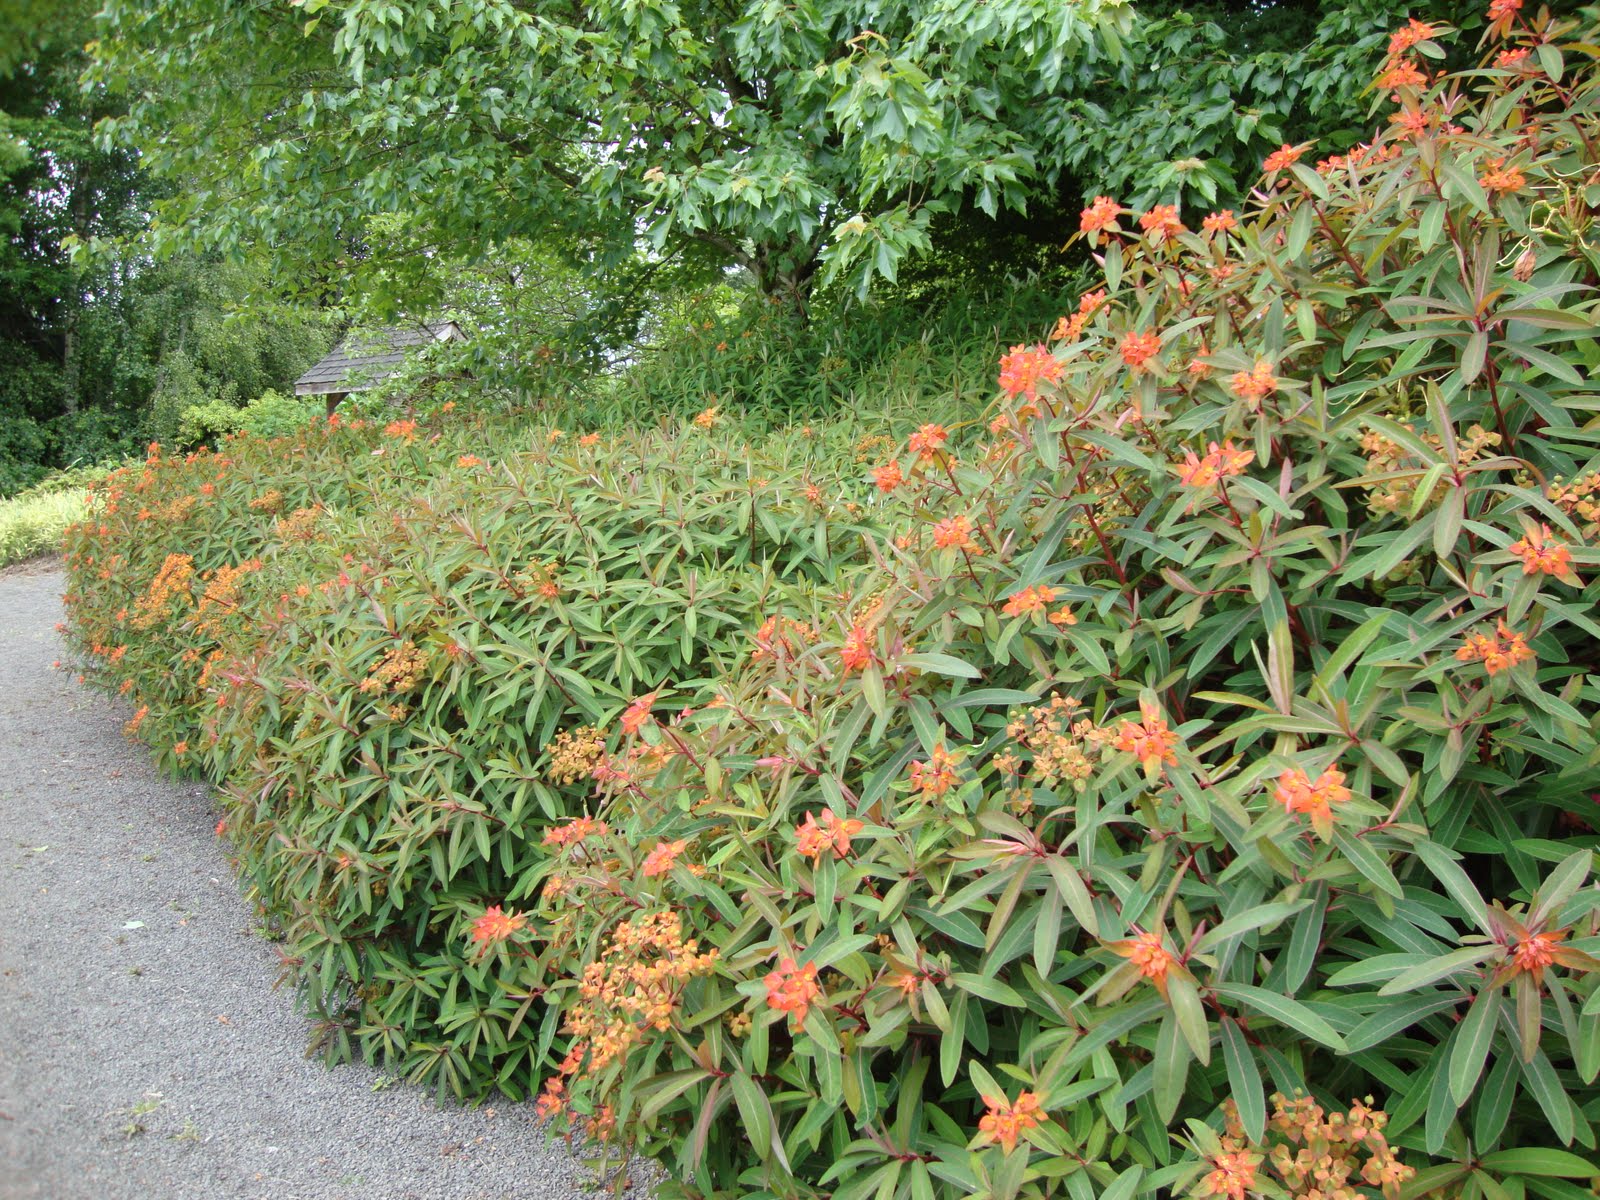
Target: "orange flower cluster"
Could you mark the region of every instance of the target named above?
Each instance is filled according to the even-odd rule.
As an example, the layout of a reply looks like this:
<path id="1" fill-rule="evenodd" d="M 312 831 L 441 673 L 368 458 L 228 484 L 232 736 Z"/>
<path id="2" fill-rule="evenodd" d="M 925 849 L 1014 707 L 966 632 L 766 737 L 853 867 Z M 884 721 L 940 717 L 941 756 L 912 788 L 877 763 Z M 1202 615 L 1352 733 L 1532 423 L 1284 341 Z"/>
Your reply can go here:
<path id="1" fill-rule="evenodd" d="M 1279 1093 L 1271 1098 L 1275 1110 L 1269 1120 L 1267 1137 L 1272 1146 L 1261 1165 L 1293 1200 L 1332 1200 L 1336 1196 L 1355 1197 L 1361 1184 L 1379 1190 L 1386 1200 L 1398 1200 L 1401 1188 L 1416 1172 L 1400 1162 L 1382 1132 L 1389 1120 L 1384 1112 L 1372 1108 L 1372 1097 L 1352 1103 L 1348 1113 L 1328 1113 L 1307 1096 L 1288 1101 Z M 1242 1152 L 1248 1144 L 1232 1101 L 1225 1103 L 1226 1135 L 1222 1145 L 1227 1152 Z"/>
<path id="2" fill-rule="evenodd" d="M 1186 451 L 1184 462 L 1174 464 L 1181 486 L 1195 488 L 1206 488 L 1217 484 L 1221 479 L 1243 474 L 1255 460 L 1254 450 L 1236 449 L 1229 438 L 1220 445 L 1211 441 L 1204 457 L 1197 456 L 1193 450 Z"/>
<path id="3" fill-rule="evenodd" d="M 1045 613 L 1058 594 L 1058 589 L 1044 585 L 1030 585 L 1009 596 L 1002 608 L 1002 615 L 1009 617 L 1019 617 Z"/>
<path id="4" fill-rule="evenodd" d="M 1387 49 L 1388 56 L 1392 58 L 1404 54 L 1420 43 L 1434 37 L 1437 31 L 1434 25 L 1411 18 L 1406 24 L 1392 34 Z"/>
<path id="5" fill-rule="evenodd" d="M 1412 452 L 1377 432 L 1370 431 L 1361 438 L 1360 447 L 1367 460 L 1367 475 L 1372 476 L 1396 476 L 1368 485 L 1367 505 L 1374 516 L 1411 510 L 1417 485 L 1423 475 L 1423 471 L 1411 470 L 1417 461 Z M 1470 464 L 1500 445 L 1502 436 L 1474 423 L 1457 442 L 1458 459 L 1463 465 Z M 1441 445 L 1437 436 L 1406 423 L 1405 428 L 1431 447 L 1439 449 Z M 1424 510 L 1438 503 L 1450 485 L 1448 480 L 1440 480 L 1424 504 Z"/>
<path id="6" fill-rule="evenodd" d="M 1536 656 L 1526 642 L 1524 634 L 1511 630 L 1501 619 L 1494 634 L 1475 633 L 1467 636 L 1462 647 L 1455 652 L 1456 659 L 1464 663 L 1482 661 L 1489 676 L 1509 670 L 1526 661 L 1533 661 Z"/>
<path id="7" fill-rule="evenodd" d="M 125 736 L 132 737 L 136 734 L 149 714 L 149 705 L 141 705 L 134 714 L 125 724 L 123 730 Z"/>
<path id="8" fill-rule="evenodd" d="M 191 599 L 190 591 L 194 574 L 192 557 L 185 554 L 168 554 L 145 594 L 136 602 L 131 623 L 135 629 L 148 629 L 166 614 L 172 600 L 177 599 L 186 603 Z"/>
<path id="9" fill-rule="evenodd" d="M 218 569 L 207 583 L 195 611 L 196 630 L 214 637 L 220 637 L 223 632 L 222 619 L 237 608 L 239 596 L 239 582 L 245 575 L 260 570 L 262 565 L 260 559 L 253 559 L 235 566 L 225 566 Z"/>
<path id="10" fill-rule="evenodd" d="M 622 1056 L 649 1030 L 665 1031 L 671 1027 L 683 990 L 691 978 L 711 973 L 719 959 L 716 949 L 701 953 L 697 939 L 684 940 L 678 915 L 664 910 L 621 923 L 609 935 L 602 955 L 586 967 L 578 986 L 578 998 L 566 1017 L 565 1029 L 575 1039 L 561 1068 L 563 1075 L 575 1072 L 587 1057 L 587 1072 L 598 1073 Z"/>
<path id="11" fill-rule="evenodd" d="M 962 756 L 959 752 L 952 754 L 941 744 L 933 749 L 927 761 L 912 762 L 909 767 L 911 788 L 927 799 L 946 795 L 958 782 L 957 768 Z"/>
<path id="12" fill-rule="evenodd" d="M 1051 787 L 1059 780 L 1067 782 L 1080 792 L 1086 786 L 1107 735 L 1096 727 L 1091 719 L 1081 714 L 1082 704 L 1077 698 L 1052 695 L 1047 703 L 1034 707 L 1008 723 L 1006 733 L 1011 740 L 1031 752 L 1031 774 L 1042 786 Z"/>
<path id="13" fill-rule="evenodd" d="M 546 1080 L 543 1090 L 535 1102 L 536 1114 L 539 1119 L 545 1120 L 560 1114 L 566 1108 L 565 1081 L 559 1076 L 553 1076 Z"/>
<path id="14" fill-rule="evenodd" d="M 1079 300 L 1077 311 L 1069 317 L 1065 316 L 1061 317 L 1051 336 L 1052 340 L 1063 340 L 1070 341 L 1078 339 L 1093 316 L 1107 301 L 1107 293 L 1103 288 L 1082 294 Z"/>
<path id="15" fill-rule="evenodd" d="M 852 838 L 864 828 L 862 821 L 852 818 L 841 818 L 830 809 L 824 811 L 819 823 L 814 813 L 808 813 L 795 830 L 797 849 L 800 854 L 815 861 L 826 851 L 831 849 L 836 858 L 843 858 L 849 853 Z"/>
<path id="16" fill-rule="evenodd" d="M 1167 981 L 1169 973 L 1178 960 L 1166 947 L 1162 933 L 1158 930 L 1136 932 L 1133 937 L 1106 944 L 1114 953 L 1128 960 L 1136 968 L 1138 975 L 1150 981 L 1164 997 L 1167 993 Z"/>
<path id="17" fill-rule="evenodd" d="M 817 971 L 815 964 L 808 962 L 802 966 L 792 957 L 784 957 L 775 969 L 764 977 L 768 1007 L 789 1014 L 795 1025 L 802 1025 L 811 1007 L 822 1000 L 824 994 L 816 981 Z"/>
<path id="18" fill-rule="evenodd" d="M 871 631 L 860 622 L 851 626 L 844 639 L 840 652 L 841 663 L 846 672 L 864 670 L 876 661 Z"/>
<path id="19" fill-rule="evenodd" d="M 1262 167 L 1263 171 L 1269 174 L 1284 170 L 1299 160 L 1305 150 L 1304 146 L 1293 146 L 1285 143 L 1277 150 L 1268 155 L 1264 161 Z"/>
<path id="20" fill-rule="evenodd" d="M 1112 746 L 1115 750 L 1131 754 L 1139 760 L 1147 777 L 1152 779 L 1164 773 L 1163 765 L 1177 765 L 1175 751 L 1179 743 L 1177 734 L 1171 730 L 1158 709 L 1147 701 L 1140 701 L 1140 721 L 1125 720 L 1118 726 L 1113 737 Z"/>
<path id="21" fill-rule="evenodd" d="M 1600 471 L 1594 471 L 1568 482 L 1563 482 L 1558 479 L 1549 486 L 1548 497 L 1553 504 L 1582 524 L 1582 532 L 1590 538 L 1600 533 Z"/>
<path id="22" fill-rule="evenodd" d="M 283 503 L 282 492 L 276 489 L 271 489 L 261 495 L 250 500 L 247 506 L 254 511 L 275 514 L 281 511 Z"/>
<path id="23" fill-rule="evenodd" d="M 1509 548 L 1509 552 L 1521 561 L 1525 575 L 1547 575 L 1574 586 L 1579 586 L 1581 582 L 1573 567 L 1570 551 L 1566 544 L 1555 538 L 1547 525 L 1541 524 L 1535 529 L 1531 529 Z"/>
<path id="24" fill-rule="evenodd" d="M 1090 206 L 1080 211 L 1080 231 L 1090 236 L 1093 244 L 1099 244 L 1103 234 L 1110 232 L 1118 232 L 1117 221 L 1120 215 L 1126 210 L 1111 198 L 1104 196 L 1097 196 Z"/>
<path id="25" fill-rule="evenodd" d="M 368 678 L 363 681 L 359 689 L 362 693 L 372 694 L 382 691 L 389 691 L 398 694 L 409 691 L 419 683 L 427 667 L 426 655 L 410 641 L 406 640 L 388 649 L 369 669 Z"/>
<path id="26" fill-rule="evenodd" d="M 1119 352 L 1124 363 L 1133 370 L 1143 370 L 1148 363 L 1159 355 L 1161 348 L 1161 339 L 1158 333 L 1147 331 L 1134 331 L 1125 335 L 1119 346 Z"/>
<path id="27" fill-rule="evenodd" d="M 1561 953 L 1559 944 L 1569 931 L 1564 930 L 1533 932 L 1516 943 L 1511 953 L 1511 961 L 1515 971 L 1528 973 L 1538 976 L 1548 967 L 1556 964 Z"/>
<path id="28" fill-rule="evenodd" d="M 408 443 L 415 440 L 417 431 L 417 423 L 412 420 L 396 420 L 387 424 L 384 429 L 385 435 L 394 438 L 398 438 Z"/>
<path id="29" fill-rule="evenodd" d="M 1264 1155 L 1241 1149 L 1222 1151 L 1210 1159 L 1212 1169 L 1206 1173 L 1191 1195 L 1198 1197 L 1216 1196 L 1231 1200 L 1246 1200 L 1247 1193 L 1255 1187 L 1257 1169 Z"/>
<path id="30" fill-rule="evenodd" d="M 658 694 L 655 691 L 639 697 L 632 701 L 622 714 L 620 723 L 625 735 L 632 736 L 637 735 L 642 728 L 655 722 L 650 712 Z"/>
<path id="31" fill-rule="evenodd" d="M 515 576 L 517 585 L 526 593 L 531 593 L 541 599 L 552 601 L 560 597 L 561 587 L 558 577 L 560 564 L 554 560 L 539 562 L 533 562 Z"/>
<path id="32" fill-rule="evenodd" d="M 1345 774 L 1332 766 L 1325 770 L 1313 781 L 1303 769 L 1297 767 L 1280 774 L 1274 793 L 1275 800 L 1283 805 L 1287 813 L 1310 816 L 1314 831 L 1325 841 L 1331 838 L 1334 806 L 1350 801 L 1351 793 L 1344 785 Z"/>
<path id="33" fill-rule="evenodd" d="M 557 785 L 568 785 L 592 777 L 594 770 L 604 758 L 605 751 L 604 738 L 600 730 L 592 726 L 583 725 L 571 730 L 561 730 L 553 741 L 543 746 L 552 761 L 547 775 Z"/>
<path id="34" fill-rule="evenodd" d="M 935 522 L 932 533 L 933 546 L 938 549 L 951 549 L 969 553 L 977 551 L 979 547 L 972 537 L 973 527 L 969 518 L 964 515 L 957 515 Z"/>
<path id="35" fill-rule="evenodd" d="M 1177 205 L 1158 205 L 1139 216 L 1139 223 L 1149 241 L 1154 245 L 1159 246 L 1187 232 L 1179 217 Z"/>
<path id="36" fill-rule="evenodd" d="M 1263 400 L 1277 390 L 1279 382 L 1272 373 L 1273 369 L 1272 364 L 1263 359 L 1258 361 L 1250 372 L 1235 372 L 1230 382 L 1230 389 L 1241 398 L 1246 400 L 1254 407 L 1258 407 Z"/>
<path id="37" fill-rule="evenodd" d="M 676 860 L 688 844 L 686 839 L 659 842 L 648 854 L 642 863 L 641 874 L 647 878 L 659 877 L 669 873 L 676 864 Z"/>
<path id="38" fill-rule="evenodd" d="M 1484 173 L 1479 177 L 1479 182 L 1486 191 L 1504 194 L 1516 192 L 1526 186 L 1527 181 L 1520 169 L 1514 166 L 1506 167 L 1504 157 L 1497 157 L 1487 160 Z"/>
<path id="39" fill-rule="evenodd" d="M 1429 76 L 1412 58 L 1401 56 L 1389 60 L 1377 81 L 1378 86 L 1387 89 L 1423 89 L 1429 84 Z"/>
<path id="40" fill-rule="evenodd" d="M 273 525 L 274 533 L 282 540 L 292 542 L 313 542 L 321 535 L 318 527 L 323 511 L 323 507 L 319 504 L 298 509 L 278 519 Z"/>
<path id="41" fill-rule="evenodd" d="M 998 387 L 1010 397 L 1025 396 L 1030 400 L 1036 400 L 1040 383 L 1054 383 L 1062 375 L 1063 365 L 1043 344 L 1034 346 L 1016 345 L 1000 360 Z M 1062 336 L 1059 325 L 1055 336 Z"/>
<path id="42" fill-rule="evenodd" d="M 1030 1091 L 1022 1091 L 1015 1102 L 1008 1102 L 1004 1096 L 983 1096 L 987 1111 L 979 1120 L 979 1140 L 986 1144 L 998 1143 L 1007 1154 L 1014 1150 L 1019 1139 L 1029 1130 L 1043 1124 L 1046 1118 L 1037 1093 Z"/>
<path id="43" fill-rule="evenodd" d="M 1237 229 L 1239 224 L 1233 209 L 1226 209 L 1205 216 L 1202 221 L 1202 230 L 1208 234 L 1215 234 L 1231 232 Z"/>
<path id="44" fill-rule="evenodd" d="M 487 908 L 472 924 L 470 941 L 486 949 L 504 942 L 526 926 L 526 914 L 503 911 L 499 904 Z"/>
<path id="45" fill-rule="evenodd" d="M 460 468 L 465 469 L 473 469 L 484 465 L 484 460 L 477 456 L 472 454 L 464 454 L 458 457 L 456 465 Z"/>
<path id="46" fill-rule="evenodd" d="M 694 417 L 693 423 L 696 427 L 706 430 L 714 428 L 721 421 L 720 407 L 715 404 L 703 410 Z"/>
<path id="47" fill-rule="evenodd" d="M 818 640 L 819 634 L 815 627 L 786 616 L 776 615 L 767 617 L 752 638 L 755 644 L 751 652 L 752 662 L 767 659 L 786 661 L 793 660 L 804 648 L 813 644 Z"/>
<path id="48" fill-rule="evenodd" d="M 922 462 L 932 461 L 946 444 L 949 436 L 947 429 L 942 425 L 934 423 L 926 423 L 911 435 L 908 441 L 908 449 L 917 455 Z"/>
<path id="49" fill-rule="evenodd" d="M 605 822 L 589 817 L 578 817 L 560 825 L 549 828 L 545 833 L 542 840 L 544 846 L 559 849 L 565 849 L 579 845 L 591 836 L 603 836 L 609 833 L 609 827 Z"/>
<path id="50" fill-rule="evenodd" d="M 904 477 L 898 462 L 892 460 L 873 469 L 872 474 L 874 484 L 879 491 L 885 494 L 891 493 L 904 483 Z"/>
<path id="51" fill-rule="evenodd" d="M 1490 23 L 1487 32 L 1489 36 L 1504 37 L 1510 33 L 1513 24 L 1522 7 L 1522 0 L 1491 0 L 1487 10 L 1487 18 Z"/>

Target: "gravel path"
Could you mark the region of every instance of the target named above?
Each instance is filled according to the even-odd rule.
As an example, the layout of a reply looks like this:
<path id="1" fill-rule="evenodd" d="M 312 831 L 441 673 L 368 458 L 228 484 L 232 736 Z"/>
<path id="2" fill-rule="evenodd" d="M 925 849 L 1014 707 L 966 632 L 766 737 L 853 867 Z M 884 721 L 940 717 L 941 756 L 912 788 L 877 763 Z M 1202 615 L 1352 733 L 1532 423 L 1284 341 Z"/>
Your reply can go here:
<path id="1" fill-rule="evenodd" d="M 275 949 L 260 937 L 212 832 L 217 815 L 203 787 L 164 779 L 119 733 L 125 714 L 50 665 L 62 652 L 55 632 L 62 578 L 50 563 L 0 571 L 0 1200 L 332 1200 L 336 1198 L 396 1200 L 565 1200 L 590 1194 L 585 1169 L 532 1124 L 528 1105 L 438 1109 L 428 1094 L 360 1065 L 332 1070 L 302 1057 L 307 1030 L 287 992 L 274 991 Z"/>

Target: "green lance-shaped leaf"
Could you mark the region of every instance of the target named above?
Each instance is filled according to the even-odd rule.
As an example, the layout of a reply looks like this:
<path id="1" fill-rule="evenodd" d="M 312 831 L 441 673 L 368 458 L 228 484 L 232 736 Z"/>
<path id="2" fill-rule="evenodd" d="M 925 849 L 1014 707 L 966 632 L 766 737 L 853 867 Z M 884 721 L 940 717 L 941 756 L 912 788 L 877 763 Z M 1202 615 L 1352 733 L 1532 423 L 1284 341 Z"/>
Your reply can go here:
<path id="1" fill-rule="evenodd" d="M 1528 1147 L 1493 1152 L 1483 1156 L 1480 1165 L 1487 1170 L 1503 1175 L 1518 1175 L 1561 1178 L 1586 1179 L 1600 1175 L 1600 1166 L 1573 1153 L 1554 1148 Z"/>
<path id="2" fill-rule="evenodd" d="M 1219 996 L 1236 1001 L 1278 1022 L 1331 1049 L 1344 1053 L 1349 1051 L 1345 1041 L 1327 1021 L 1300 1002 L 1256 986 L 1240 984 L 1217 984 L 1213 990 Z"/>
<path id="3" fill-rule="evenodd" d="M 1497 1019 L 1501 1008 L 1502 992 L 1498 986 L 1486 988 L 1477 995 L 1455 1034 L 1448 1072 L 1451 1097 L 1459 1108 L 1470 1097 L 1480 1078 L 1495 1035 Z"/>
<path id="4" fill-rule="evenodd" d="M 1229 1088 L 1247 1137 L 1253 1142 L 1260 1142 L 1264 1135 L 1266 1120 L 1266 1105 L 1262 1078 L 1242 1029 L 1236 1021 L 1226 1016 L 1220 1020 L 1220 1034 Z"/>
<path id="5" fill-rule="evenodd" d="M 1414 847 L 1414 852 L 1461 908 L 1464 916 L 1478 926 L 1482 932 L 1493 933 L 1487 907 L 1476 887 L 1451 852 L 1429 840 L 1421 840 Z"/>

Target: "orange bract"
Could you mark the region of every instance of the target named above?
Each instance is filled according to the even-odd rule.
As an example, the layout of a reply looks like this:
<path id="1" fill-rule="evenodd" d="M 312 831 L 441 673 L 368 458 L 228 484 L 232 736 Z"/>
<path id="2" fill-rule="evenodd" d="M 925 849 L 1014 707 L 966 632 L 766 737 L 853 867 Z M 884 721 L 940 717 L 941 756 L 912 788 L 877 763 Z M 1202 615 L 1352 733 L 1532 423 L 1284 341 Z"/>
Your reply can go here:
<path id="1" fill-rule="evenodd" d="M 1084 208 L 1080 215 L 1080 231 L 1091 236 L 1097 244 L 1100 239 L 1100 235 L 1106 231 L 1115 228 L 1118 217 L 1126 210 L 1108 196 L 1098 196 L 1089 207 Z"/>
<path id="2" fill-rule="evenodd" d="M 939 745 L 931 752 L 928 760 L 915 762 L 909 766 L 911 788 L 926 797 L 945 796 L 958 781 L 956 769 L 961 755 L 948 752 L 943 745 Z"/>
<path id="3" fill-rule="evenodd" d="M 1305 148 L 1283 144 L 1280 148 L 1267 156 L 1263 163 L 1263 169 L 1267 174 L 1283 170 L 1298 161 Z"/>
<path id="4" fill-rule="evenodd" d="M 1535 529 L 1531 529 L 1508 549 L 1511 554 L 1522 561 L 1524 575 L 1549 575 L 1569 584 L 1578 585 L 1580 581 L 1573 567 L 1570 551 L 1566 544 L 1554 538 L 1548 525 L 1541 524 Z"/>
<path id="5" fill-rule="evenodd" d="M 817 968 L 811 962 L 800 966 L 793 957 L 784 957 L 774 971 L 764 977 L 768 1007 L 789 1014 L 796 1024 L 803 1024 L 810 1007 L 822 999 L 822 990 L 816 982 Z"/>
<path id="6" fill-rule="evenodd" d="M 1007 1154 L 1014 1149 L 1021 1136 L 1028 1130 L 1043 1124 L 1045 1116 L 1037 1094 L 1031 1091 L 1022 1091 L 1015 1102 L 1009 1102 L 1003 1097 L 983 1096 L 987 1111 L 979 1120 L 980 1141 L 991 1144 L 999 1143 Z"/>
<path id="7" fill-rule="evenodd" d="M 625 734 L 636 735 L 645 725 L 653 723 L 651 708 L 657 697 L 657 692 L 651 692 L 634 700 L 622 714 L 621 725 Z"/>
<path id="8" fill-rule="evenodd" d="M 687 845 L 687 839 L 659 842 L 647 855 L 641 867 L 641 874 L 648 878 L 658 877 L 669 873 L 676 862 L 677 857 Z"/>
<path id="9" fill-rule="evenodd" d="M 1010 396 L 1024 395 L 1031 399 L 1036 398 L 1040 383 L 1050 383 L 1060 378 L 1064 366 L 1043 344 L 1031 347 L 1016 345 L 1000 360 L 999 387 Z"/>
<path id="10" fill-rule="evenodd" d="M 1173 464 L 1181 484 L 1186 487 L 1197 488 L 1211 487 L 1222 479 L 1243 474 L 1254 461 L 1254 451 L 1236 449 L 1230 439 L 1220 444 L 1211 441 L 1204 457 L 1197 456 L 1192 450 L 1186 451 L 1184 461 Z"/>
<path id="11" fill-rule="evenodd" d="M 909 439 L 907 447 L 924 461 L 931 460 L 946 443 L 949 435 L 945 427 L 934 423 L 923 424 Z"/>
<path id="12" fill-rule="evenodd" d="M 1176 733 L 1171 730 L 1160 713 L 1154 706 L 1141 701 L 1141 721 L 1124 720 L 1118 727 L 1112 744 L 1114 749 L 1134 755 L 1140 762 L 1147 776 L 1152 778 L 1161 773 L 1163 765 L 1175 765 L 1177 761 L 1175 750 L 1179 743 Z"/>
<path id="13" fill-rule="evenodd" d="M 1559 953 L 1558 944 L 1568 934 L 1568 929 L 1533 933 L 1516 943 L 1511 953 L 1512 963 L 1517 971 L 1531 973 L 1536 975 L 1557 962 Z"/>
<path id="14" fill-rule="evenodd" d="M 814 813 L 807 813 L 805 818 L 795 829 L 797 849 L 801 855 L 816 860 L 824 852 L 831 849 L 835 857 L 844 857 L 849 851 L 852 837 L 864 828 L 863 823 L 855 818 L 839 818 L 831 809 L 824 812 L 819 823 Z"/>
<path id="15" fill-rule="evenodd" d="M 1164 997 L 1167 993 L 1167 976 L 1177 962 L 1176 957 L 1166 948 L 1162 934 L 1158 929 L 1144 932 L 1137 932 L 1133 937 L 1108 944 L 1108 948 L 1120 956 L 1129 960 L 1140 976 L 1149 980 Z"/>
<path id="16" fill-rule="evenodd" d="M 1266 359 L 1257 361 L 1251 371 L 1235 373 L 1230 382 L 1230 388 L 1235 394 L 1257 406 L 1268 396 L 1278 389 L 1278 379 L 1272 374 L 1273 366 Z"/>
<path id="17" fill-rule="evenodd" d="M 1136 331 L 1126 334 L 1119 346 L 1119 352 L 1125 364 L 1136 370 L 1142 369 L 1161 352 L 1161 339 L 1159 334 L 1152 332 Z"/>
<path id="18" fill-rule="evenodd" d="M 1158 205 L 1139 216 L 1139 224 L 1152 244 L 1160 245 L 1187 232 L 1179 217 L 1177 205 Z"/>
<path id="19" fill-rule="evenodd" d="M 1057 589 L 1043 585 L 1031 585 L 1010 596 L 1002 608 L 1002 615 L 1013 617 L 1043 613 L 1058 595 Z"/>
<path id="20" fill-rule="evenodd" d="M 1310 817 L 1314 830 L 1325 840 L 1331 837 L 1334 806 L 1350 801 L 1351 793 L 1344 785 L 1345 776 L 1343 772 L 1333 767 L 1326 769 L 1313 782 L 1303 769 L 1297 767 L 1281 773 L 1273 795 L 1277 801 L 1283 804 L 1286 812 Z"/>
<path id="21" fill-rule="evenodd" d="M 967 552 L 976 551 L 978 548 L 972 537 L 972 525 L 970 519 L 964 515 L 956 515 L 936 522 L 933 528 L 933 545 L 939 549 L 954 549 Z"/>
<path id="22" fill-rule="evenodd" d="M 898 462 L 891 461 L 875 468 L 872 472 L 874 483 L 878 490 L 886 494 L 891 493 L 895 490 L 905 481 Z"/>
<path id="23" fill-rule="evenodd" d="M 857 670 L 864 670 L 876 660 L 872 647 L 872 637 L 870 631 L 860 624 L 852 625 L 846 635 L 840 651 L 841 661 L 846 671 Z"/>
<path id="24" fill-rule="evenodd" d="M 1262 1160 L 1263 1155 L 1242 1151 L 1224 1151 L 1211 1158 L 1212 1169 L 1205 1175 L 1201 1185 L 1194 1194 L 1198 1196 L 1214 1196 L 1223 1197 L 1227 1200 L 1246 1200 L 1247 1193 L 1255 1186 L 1257 1167 Z"/>
<path id="25" fill-rule="evenodd" d="M 502 943 L 526 925 L 526 914 L 503 911 L 499 905 L 489 907 L 473 922 L 470 941 L 486 946 Z"/>

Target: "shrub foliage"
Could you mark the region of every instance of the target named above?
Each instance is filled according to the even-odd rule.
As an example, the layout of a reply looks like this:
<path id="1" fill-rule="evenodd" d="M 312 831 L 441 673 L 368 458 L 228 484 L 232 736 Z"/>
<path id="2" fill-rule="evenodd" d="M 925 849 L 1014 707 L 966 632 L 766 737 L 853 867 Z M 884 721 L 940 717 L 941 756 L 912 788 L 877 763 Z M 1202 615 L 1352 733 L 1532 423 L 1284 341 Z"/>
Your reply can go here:
<path id="1" fill-rule="evenodd" d="M 1384 125 L 1371 142 L 1322 159 L 1307 145 L 1274 152 L 1250 209 L 1204 216 L 1093 200 L 1080 222 L 1104 275 L 1044 343 L 1007 354 L 988 430 L 927 425 L 862 466 L 838 433 L 742 452 L 705 430 L 624 438 L 590 460 L 566 449 L 461 466 L 393 435 L 376 461 L 343 430 L 306 445 L 343 491 L 309 495 L 310 471 L 230 448 L 215 516 L 187 490 L 216 460 L 151 463 L 144 488 L 186 509 L 187 568 L 128 516 L 141 482 L 125 480 L 74 540 L 74 631 L 112 679 L 138 693 L 163 754 L 182 736 L 229 787 L 228 828 L 248 873 L 291 934 L 290 962 L 330 1029 L 466 1089 L 492 1078 L 601 1140 L 664 1160 L 677 1194 L 726 1197 L 1543 1196 L 1590 1196 L 1600 1095 L 1600 888 L 1594 886 L 1596 443 L 1597 29 L 1495 0 L 1483 64 L 1436 77 L 1445 29 L 1413 22 L 1395 33 L 1377 85 Z M 235 570 L 242 630 L 206 674 L 208 593 Z M 329 542 L 290 549 L 274 529 L 315 503 Z M 375 503 L 368 461 L 419 497 Z M 272 471 L 288 515 L 248 519 Z M 851 494 L 862 518 L 833 523 L 816 510 Z"/>

